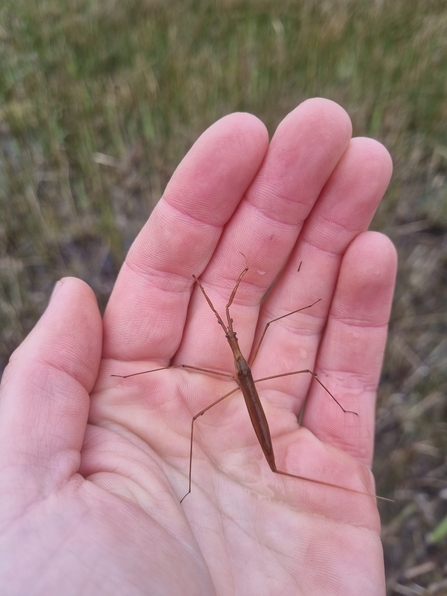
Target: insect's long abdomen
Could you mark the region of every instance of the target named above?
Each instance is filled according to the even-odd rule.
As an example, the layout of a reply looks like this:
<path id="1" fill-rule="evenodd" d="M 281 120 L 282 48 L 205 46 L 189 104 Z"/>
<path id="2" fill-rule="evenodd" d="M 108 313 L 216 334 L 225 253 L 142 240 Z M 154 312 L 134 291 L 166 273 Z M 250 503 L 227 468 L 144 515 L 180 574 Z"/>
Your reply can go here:
<path id="1" fill-rule="evenodd" d="M 235 333 L 231 334 L 227 334 L 227 339 L 233 351 L 235 359 L 235 369 L 238 380 L 239 386 L 243 395 L 248 412 L 255 432 L 264 454 L 271 469 L 275 472 L 276 466 L 272 442 L 268 422 L 258 394 L 256 388 L 250 367 L 241 353 Z"/>
<path id="2" fill-rule="evenodd" d="M 252 424 L 261 447 L 271 469 L 276 471 L 276 467 L 272 442 L 269 428 L 265 413 L 258 395 L 250 369 L 247 366 L 247 370 L 238 375 L 240 382 L 240 388 L 243 395 Z M 243 376 L 245 382 L 241 380 Z"/>

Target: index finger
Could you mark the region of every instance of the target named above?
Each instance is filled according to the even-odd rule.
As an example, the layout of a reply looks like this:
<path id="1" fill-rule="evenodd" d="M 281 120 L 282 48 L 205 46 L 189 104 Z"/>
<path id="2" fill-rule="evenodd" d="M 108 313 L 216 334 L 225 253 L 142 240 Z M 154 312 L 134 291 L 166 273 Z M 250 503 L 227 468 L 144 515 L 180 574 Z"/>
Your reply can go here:
<path id="1" fill-rule="evenodd" d="M 132 246 L 119 275 L 104 317 L 104 357 L 122 360 L 150 360 L 169 361 L 181 341 L 193 281 L 192 274 L 200 274 L 219 239 L 225 225 L 232 215 L 259 168 L 268 147 L 268 135 L 264 125 L 254 116 L 238 113 L 223 118 L 208 129 L 198 140 L 176 170 L 163 196 Z"/>

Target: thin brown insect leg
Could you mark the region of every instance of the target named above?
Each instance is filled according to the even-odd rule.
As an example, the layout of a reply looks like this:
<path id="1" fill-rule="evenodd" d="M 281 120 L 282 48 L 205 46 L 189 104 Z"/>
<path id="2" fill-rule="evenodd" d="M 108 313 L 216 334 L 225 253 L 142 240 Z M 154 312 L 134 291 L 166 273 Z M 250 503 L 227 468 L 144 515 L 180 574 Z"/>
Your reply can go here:
<path id="1" fill-rule="evenodd" d="M 227 332 L 227 328 L 225 324 L 208 296 L 201 283 L 199 279 L 194 275 L 192 277 L 199 287 L 207 302 L 211 309 L 215 315 L 219 323 L 223 329 L 226 334 Z"/>
<path id="2" fill-rule="evenodd" d="M 150 373 L 174 368 L 180 368 L 197 371 L 220 376 L 228 378 L 235 379 L 234 375 L 217 371 L 202 368 L 183 364 L 174 365 L 152 369 L 126 375 L 122 375 L 112 374 L 111 377 L 127 378 Z"/>
<path id="3" fill-rule="evenodd" d="M 234 299 L 234 297 L 242 279 L 248 271 L 248 267 L 246 267 L 241 273 L 238 278 L 231 294 L 228 302 L 226 306 L 226 313 L 227 315 L 228 327 L 224 322 L 217 311 L 202 285 L 199 279 L 194 275 L 192 277 L 199 287 L 207 302 L 211 309 L 215 315 L 219 323 L 223 329 L 226 335 L 230 332 L 232 332 L 232 320 L 229 313 L 229 309 Z"/>
<path id="4" fill-rule="evenodd" d="M 293 375 L 306 373 L 311 375 L 323 388 L 342 410 L 345 413 L 349 413 L 354 414 L 358 417 L 358 413 L 354 411 L 346 410 L 336 398 L 320 380 L 315 372 L 308 369 L 304 369 L 302 370 L 294 371 L 271 376 L 254 380 L 255 383 L 267 380 L 272 379 Z"/>
<path id="5" fill-rule="evenodd" d="M 213 407 L 234 393 L 239 390 L 239 386 L 238 386 L 196 414 L 191 420 L 190 446 L 189 459 L 189 471 L 188 490 L 186 494 L 184 495 L 180 501 L 181 504 L 186 497 L 186 496 L 191 493 L 192 483 L 192 463 L 193 447 L 194 425 L 196 420 L 206 412 Z"/>
<path id="6" fill-rule="evenodd" d="M 311 304 L 283 315 L 272 320 L 267 323 L 262 334 L 259 342 L 255 351 L 252 359 L 250 359 L 250 366 L 252 366 L 258 354 L 259 350 L 268 328 L 272 323 L 292 315 L 312 307 L 320 301 L 321 301 L 321 298 Z"/>
<path id="7" fill-rule="evenodd" d="M 281 475 L 290 477 L 330 487 L 340 489 L 359 494 L 371 497 L 377 499 L 390 502 L 394 502 L 394 500 L 366 492 L 350 488 L 344 487 L 330 483 L 293 474 L 282 471 L 276 468 L 276 464 L 273 468 L 271 464 L 270 467 L 274 473 Z"/>
<path id="8" fill-rule="evenodd" d="M 233 321 L 230 315 L 229 309 L 232 304 L 237 291 L 242 280 L 245 275 L 248 271 L 248 267 L 245 267 L 245 268 L 241 273 L 238 278 L 236 283 L 231 294 L 228 302 L 226 306 L 226 314 L 228 323 L 228 327 L 231 332 L 233 332 L 233 330 L 232 325 Z M 244 256 L 246 259 L 245 255 Z"/>

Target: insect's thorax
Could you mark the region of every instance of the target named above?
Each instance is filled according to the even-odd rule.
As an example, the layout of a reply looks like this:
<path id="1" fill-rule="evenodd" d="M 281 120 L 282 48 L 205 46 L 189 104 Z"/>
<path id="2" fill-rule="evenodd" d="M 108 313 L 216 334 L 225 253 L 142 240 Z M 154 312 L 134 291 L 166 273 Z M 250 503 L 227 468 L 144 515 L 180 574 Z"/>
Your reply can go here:
<path id="1" fill-rule="evenodd" d="M 226 338 L 228 342 L 233 353 L 234 359 L 235 371 L 238 377 L 240 372 L 249 367 L 244 357 L 241 352 L 236 334 L 235 332 L 226 332 Z"/>

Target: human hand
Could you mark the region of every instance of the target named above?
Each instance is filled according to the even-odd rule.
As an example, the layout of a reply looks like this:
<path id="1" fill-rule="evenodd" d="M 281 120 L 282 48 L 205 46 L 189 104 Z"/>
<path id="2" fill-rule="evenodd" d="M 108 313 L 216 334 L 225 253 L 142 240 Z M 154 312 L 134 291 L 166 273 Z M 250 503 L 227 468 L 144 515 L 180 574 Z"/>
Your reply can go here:
<path id="1" fill-rule="evenodd" d="M 58 284 L 46 313 L 12 358 L 2 380 L 0 407 L 0 565 L 3 590 L 8 594 L 207 594 L 377 595 L 385 593 L 379 517 L 374 499 L 342 489 L 273 474 L 264 459 L 239 392 L 207 412 L 195 425 L 192 493 L 180 504 L 188 486 L 190 417 L 231 389 L 232 380 L 176 368 L 124 379 L 112 377 L 175 364 L 186 364 L 233 374 L 232 355 L 222 331 L 191 275 L 199 275 L 208 294 L 221 315 L 247 257 L 249 268 L 232 305 L 232 315 L 243 353 L 248 357 L 268 320 L 322 298 L 316 306 L 271 325 L 252 368 L 255 379 L 309 367 L 346 408 L 359 414 L 345 414 L 308 373 L 263 382 L 258 388 L 270 426 L 278 467 L 287 472 L 373 494 L 375 490 L 370 470 L 373 450 L 375 393 L 379 378 L 395 276 L 396 256 L 390 241 L 379 233 L 365 232 L 388 183 L 391 171 L 390 157 L 380 144 L 368 139 L 352 139 L 348 115 L 334 103 L 318 99 L 305 102 L 282 121 L 270 144 L 263 123 L 248 114 L 233 114 L 219 121 L 203 134 L 179 166 L 154 212 L 131 248 L 119 276 L 102 323 L 93 292 L 80 280 L 66 279 Z M 296 416 L 307 402 L 300 428 Z M 277 277 L 276 284 L 262 303 L 262 298 Z"/>

